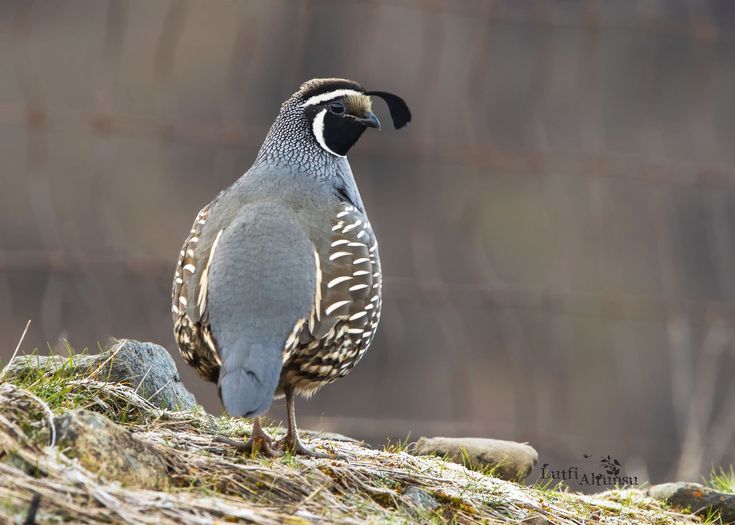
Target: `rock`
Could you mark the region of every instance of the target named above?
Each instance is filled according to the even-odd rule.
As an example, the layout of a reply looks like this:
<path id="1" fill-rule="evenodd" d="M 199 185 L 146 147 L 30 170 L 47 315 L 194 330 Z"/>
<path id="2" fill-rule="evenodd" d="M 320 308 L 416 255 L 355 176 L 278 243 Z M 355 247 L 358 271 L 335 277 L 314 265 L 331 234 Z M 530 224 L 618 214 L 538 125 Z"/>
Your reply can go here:
<path id="1" fill-rule="evenodd" d="M 49 445 L 51 434 L 51 425 L 49 415 L 37 399 L 28 392 L 10 383 L 2 383 L 0 387 L 0 461 L 20 470 L 31 476 L 38 475 L 37 465 L 17 453 L 23 447 L 30 448 L 39 454 L 43 446 Z"/>
<path id="2" fill-rule="evenodd" d="M 422 512 L 429 512 L 433 511 L 441 505 L 431 494 L 413 485 L 405 489 L 402 495 L 418 510 Z"/>
<path id="3" fill-rule="evenodd" d="M 51 414 L 37 398 L 27 391 L 11 383 L 1 383 L 0 388 L 0 414 L 2 418 L 0 422 L 0 437 L 4 430 L 18 435 L 11 439 L 15 440 L 22 435 L 29 439 L 34 445 L 41 447 L 48 445 L 51 437 L 50 418 Z M 0 439 L 0 447 L 12 438 L 8 435 L 8 440 Z M 11 426 L 20 432 L 12 432 Z"/>
<path id="4" fill-rule="evenodd" d="M 98 413 L 85 410 L 68 411 L 56 420 L 58 436 L 57 445 L 67 457 L 76 458 L 85 469 L 98 474 L 107 481 L 118 481 L 123 485 L 149 489 L 163 490 L 169 486 L 169 479 L 166 464 L 154 448 L 138 440 L 127 430 Z"/>
<path id="5" fill-rule="evenodd" d="M 115 355 L 109 368 L 105 367 L 99 372 L 100 376 L 116 382 L 127 383 L 137 388 L 139 393 L 154 404 L 162 408 L 173 410 L 184 410 L 194 408 L 197 404 L 194 397 L 183 384 L 173 359 L 166 349 L 154 343 L 123 339 L 117 341 L 108 351 L 100 355 Z"/>
<path id="6" fill-rule="evenodd" d="M 719 511 L 723 523 L 735 523 L 735 494 L 723 493 L 696 483 L 682 482 L 671 482 L 652 486 L 647 490 L 647 494 L 652 497 L 664 501 L 675 509 L 687 509 L 703 516 L 712 511 Z"/>
<path id="7" fill-rule="evenodd" d="M 538 459 L 538 453 L 529 445 L 515 442 L 474 437 L 458 438 L 437 437 L 431 438 L 422 437 L 415 445 L 413 453 L 417 455 L 435 455 L 445 457 L 450 460 L 476 470 L 483 470 L 487 468 L 494 468 L 494 475 L 502 479 L 516 481 L 525 479 L 536 464 Z"/>
<path id="8" fill-rule="evenodd" d="M 137 390 L 139 394 L 158 407 L 171 410 L 184 410 L 194 408 L 197 404 L 194 397 L 183 384 L 172 357 L 164 348 L 153 343 L 124 339 L 114 341 L 109 349 L 99 354 L 93 355 L 79 354 L 72 357 L 70 374 L 89 376 L 99 380 L 126 384 Z M 56 355 L 50 356 L 28 355 L 17 357 L 10 362 L 3 373 L 7 377 L 18 377 L 40 370 L 50 373 L 69 364 L 69 358 Z"/>

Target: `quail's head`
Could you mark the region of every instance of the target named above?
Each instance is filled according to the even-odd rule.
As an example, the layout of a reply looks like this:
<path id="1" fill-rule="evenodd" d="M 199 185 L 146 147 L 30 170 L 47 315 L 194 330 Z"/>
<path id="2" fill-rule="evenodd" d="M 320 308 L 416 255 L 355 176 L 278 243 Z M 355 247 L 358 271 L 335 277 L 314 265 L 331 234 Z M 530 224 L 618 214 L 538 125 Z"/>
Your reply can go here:
<path id="1" fill-rule="evenodd" d="M 313 79 L 304 83 L 294 95 L 282 105 L 280 118 L 286 120 L 299 119 L 309 131 L 309 138 L 317 142 L 322 149 L 333 155 L 344 156 L 357 141 L 367 127 L 380 129 L 381 125 L 379 120 L 372 110 L 372 96 L 380 97 L 387 103 L 395 129 L 403 128 L 411 119 L 411 113 L 406 103 L 399 97 L 390 93 L 379 91 L 367 91 L 358 83 L 344 79 L 329 78 L 325 79 Z"/>

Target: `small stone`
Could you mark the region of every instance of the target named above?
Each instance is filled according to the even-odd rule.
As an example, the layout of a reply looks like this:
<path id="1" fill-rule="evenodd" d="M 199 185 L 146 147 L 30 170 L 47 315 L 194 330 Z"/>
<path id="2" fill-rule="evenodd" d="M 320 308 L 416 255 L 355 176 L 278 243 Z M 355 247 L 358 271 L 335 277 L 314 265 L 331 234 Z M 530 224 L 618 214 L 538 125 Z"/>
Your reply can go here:
<path id="1" fill-rule="evenodd" d="M 93 355 L 77 354 L 72 357 L 71 374 L 97 379 L 101 381 L 122 383 L 134 388 L 139 394 L 160 408 L 171 410 L 185 410 L 194 408 L 197 404 L 195 398 L 182 383 L 174 361 L 170 354 L 162 347 L 153 343 L 136 341 L 129 339 L 115 340 L 111 347 L 102 353 Z M 3 373 L 7 377 L 22 377 L 29 373 L 40 371 L 50 374 L 61 367 L 69 366 L 68 358 L 56 355 L 51 356 L 27 355 L 17 357 L 10 362 Z"/>
<path id="2" fill-rule="evenodd" d="M 55 420 L 58 434 L 57 445 L 62 452 L 69 457 L 78 459 L 84 468 L 99 475 L 108 481 L 118 481 L 123 485 L 149 489 L 163 490 L 169 486 L 166 464 L 154 448 L 137 439 L 127 430 L 98 413 L 85 410 L 74 410 L 66 413 Z"/>
<path id="3" fill-rule="evenodd" d="M 440 506 L 440 503 L 429 493 L 413 485 L 406 488 L 402 495 L 417 509 L 423 512 L 429 512 L 433 511 Z"/>
<path id="4" fill-rule="evenodd" d="M 526 478 L 538 461 L 538 453 L 529 445 L 516 442 L 474 437 L 456 438 L 438 437 L 430 438 L 422 437 L 415 445 L 413 453 L 417 455 L 437 455 L 476 470 L 483 470 L 487 468 L 494 468 L 494 475 L 505 480 L 518 481 Z"/>
<path id="5" fill-rule="evenodd" d="M 652 497 L 664 501 L 674 509 L 687 509 L 702 516 L 712 511 L 719 511 L 723 523 L 735 523 L 735 494 L 723 493 L 697 483 L 681 482 L 672 482 L 651 486 L 646 493 Z"/>

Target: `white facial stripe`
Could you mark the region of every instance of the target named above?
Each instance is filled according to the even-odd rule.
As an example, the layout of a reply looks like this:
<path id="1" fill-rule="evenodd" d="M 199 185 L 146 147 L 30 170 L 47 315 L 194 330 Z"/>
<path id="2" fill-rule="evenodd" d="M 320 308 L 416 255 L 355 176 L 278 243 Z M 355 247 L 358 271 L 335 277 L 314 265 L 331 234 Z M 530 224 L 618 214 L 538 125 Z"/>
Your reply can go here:
<path id="1" fill-rule="evenodd" d="M 318 143 L 324 150 L 333 155 L 340 157 L 345 157 L 342 155 L 340 155 L 331 150 L 327 145 L 324 139 L 324 120 L 326 113 L 327 109 L 323 109 L 314 117 L 312 126 L 314 135 Z"/>
<path id="2" fill-rule="evenodd" d="M 362 93 L 358 91 L 349 89 L 339 89 L 336 90 L 313 96 L 306 100 L 302 105 L 302 107 L 306 107 L 318 104 L 337 98 L 350 95 L 362 95 Z"/>

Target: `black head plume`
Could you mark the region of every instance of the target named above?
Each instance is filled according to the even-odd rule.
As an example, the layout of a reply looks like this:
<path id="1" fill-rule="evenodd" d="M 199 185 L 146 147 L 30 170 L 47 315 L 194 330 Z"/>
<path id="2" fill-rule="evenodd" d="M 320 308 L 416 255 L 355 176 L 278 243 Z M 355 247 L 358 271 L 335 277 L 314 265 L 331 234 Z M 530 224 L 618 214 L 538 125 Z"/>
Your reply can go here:
<path id="1" fill-rule="evenodd" d="M 403 128 L 406 125 L 411 121 L 411 113 L 409 108 L 404 100 L 398 96 L 387 92 L 377 91 L 369 91 L 364 94 L 371 96 L 376 96 L 382 98 L 387 104 L 395 129 Z"/>

